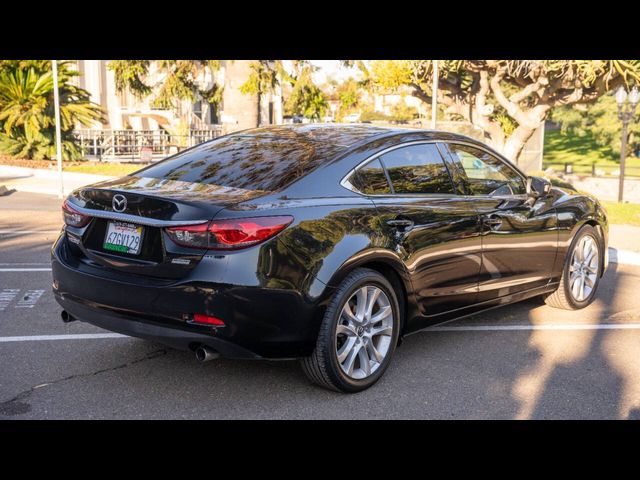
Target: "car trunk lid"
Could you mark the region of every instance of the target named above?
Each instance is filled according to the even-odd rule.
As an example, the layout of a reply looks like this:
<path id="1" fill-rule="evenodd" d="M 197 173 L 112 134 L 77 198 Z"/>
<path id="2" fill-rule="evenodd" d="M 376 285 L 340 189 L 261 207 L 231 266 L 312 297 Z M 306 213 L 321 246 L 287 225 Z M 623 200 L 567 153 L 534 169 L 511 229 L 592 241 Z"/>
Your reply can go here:
<path id="1" fill-rule="evenodd" d="M 196 266 L 207 250 L 187 248 L 177 245 L 168 238 L 164 229 L 173 226 L 200 224 L 210 221 L 223 208 L 261 196 L 268 192 L 246 190 L 192 182 L 129 176 L 88 186 L 75 191 L 71 197 L 71 206 L 92 218 L 89 224 L 80 231 L 68 233 L 77 233 L 76 253 L 86 261 L 96 266 L 128 273 L 166 278 L 180 278 Z"/>

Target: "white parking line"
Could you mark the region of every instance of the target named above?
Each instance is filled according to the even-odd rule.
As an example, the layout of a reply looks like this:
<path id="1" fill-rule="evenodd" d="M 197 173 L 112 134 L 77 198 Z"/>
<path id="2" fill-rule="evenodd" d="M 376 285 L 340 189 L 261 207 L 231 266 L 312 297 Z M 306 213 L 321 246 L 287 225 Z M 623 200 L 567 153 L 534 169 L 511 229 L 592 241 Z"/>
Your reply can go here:
<path id="1" fill-rule="evenodd" d="M 495 325 L 463 326 L 450 326 L 432 327 L 422 330 L 422 332 L 445 332 L 468 331 L 519 331 L 542 330 L 567 330 L 565 331 L 578 330 L 635 330 L 640 329 L 640 323 L 628 323 L 626 324 L 558 324 L 536 325 Z"/>
<path id="2" fill-rule="evenodd" d="M 15 234 L 25 235 L 30 234 L 56 234 L 60 232 L 60 230 L 0 230 L 0 235 Z"/>
<path id="3" fill-rule="evenodd" d="M 41 266 L 47 265 L 47 266 L 51 264 L 51 262 L 21 262 L 1 263 L 0 261 L 0 266 L 7 266 L 28 265 L 43 265 Z"/>
<path id="4" fill-rule="evenodd" d="M 0 272 L 25 272 L 44 271 L 51 271 L 51 268 L 0 268 Z"/>
<path id="5" fill-rule="evenodd" d="M 90 339 L 126 338 L 132 338 L 116 333 L 106 333 L 104 334 L 75 334 L 53 335 L 16 336 L 0 337 L 0 343 L 16 342 L 37 341 L 75 340 Z"/>
<path id="6" fill-rule="evenodd" d="M 535 330 L 565 330 L 569 331 L 574 330 L 640 330 L 640 324 L 635 323 L 633 324 L 595 324 L 573 325 L 552 324 L 550 325 L 511 325 L 497 326 L 487 325 L 478 326 L 442 327 L 432 327 L 424 330 L 421 332 L 451 332 L 474 331 L 512 331 Z M 0 337 L 0 343 L 39 341 L 82 340 L 122 338 L 132 338 L 125 335 L 114 333 L 106 333 L 102 334 L 73 334 L 51 335 L 15 336 Z"/>

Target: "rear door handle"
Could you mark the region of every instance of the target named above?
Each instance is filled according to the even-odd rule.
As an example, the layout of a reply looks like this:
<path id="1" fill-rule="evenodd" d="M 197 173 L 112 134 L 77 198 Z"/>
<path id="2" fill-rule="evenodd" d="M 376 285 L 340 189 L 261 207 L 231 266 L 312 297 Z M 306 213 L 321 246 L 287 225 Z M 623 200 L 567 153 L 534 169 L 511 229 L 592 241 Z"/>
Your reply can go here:
<path id="1" fill-rule="evenodd" d="M 413 227 L 414 223 L 414 222 L 408 219 L 404 219 L 398 218 L 397 219 L 393 219 L 389 220 L 386 221 L 386 224 L 394 228 L 395 228 L 403 230 L 407 230 Z"/>

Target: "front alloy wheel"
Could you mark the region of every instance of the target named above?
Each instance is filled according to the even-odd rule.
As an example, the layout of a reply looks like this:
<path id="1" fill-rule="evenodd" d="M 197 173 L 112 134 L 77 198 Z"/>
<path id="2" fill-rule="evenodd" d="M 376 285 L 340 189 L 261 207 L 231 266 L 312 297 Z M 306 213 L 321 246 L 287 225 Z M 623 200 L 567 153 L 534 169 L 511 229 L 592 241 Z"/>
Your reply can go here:
<path id="1" fill-rule="evenodd" d="M 598 278 L 599 268 L 599 257 L 597 240 L 589 234 L 582 236 L 573 251 L 569 271 L 570 292 L 574 300 L 581 302 L 585 301 L 591 294 Z"/>
<path id="2" fill-rule="evenodd" d="M 545 298 L 545 302 L 552 307 L 573 310 L 583 308 L 590 304 L 595 296 L 601 275 L 602 263 L 601 258 L 602 240 L 597 230 L 592 225 L 585 225 L 576 234 L 568 251 L 559 284 L 558 289 Z"/>
<path id="3" fill-rule="evenodd" d="M 384 276 L 374 270 L 359 268 L 350 273 L 341 283 L 334 294 L 325 312 L 314 352 L 310 357 L 302 359 L 303 370 L 313 382 L 330 389 L 347 392 L 355 392 L 363 390 L 374 384 L 382 375 L 389 364 L 397 342 L 400 323 L 400 309 L 394 288 Z"/>

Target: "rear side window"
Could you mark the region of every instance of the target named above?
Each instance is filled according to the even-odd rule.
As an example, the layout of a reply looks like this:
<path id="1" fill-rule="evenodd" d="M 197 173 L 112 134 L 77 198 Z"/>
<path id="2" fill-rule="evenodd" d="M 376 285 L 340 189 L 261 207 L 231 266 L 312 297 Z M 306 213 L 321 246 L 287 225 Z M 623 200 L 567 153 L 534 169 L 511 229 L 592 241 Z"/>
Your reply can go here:
<path id="1" fill-rule="evenodd" d="M 350 179 L 350 181 L 355 188 L 359 191 L 366 194 L 390 194 L 391 190 L 383 168 L 379 160 L 375 159 L 357 170 L 355 174 Z"/>
<path id="2" fill-rule="evenodd" d="M 395 194 L 454 194 L 453 186 L 448 171 L 439 153 L 435 144 L 423 144 L 404 147 L 393 150 L 381 157 L 392 183 Z"/>
<path id="3" fill-rule="evenodd" d="M 221 138 L 176 155 L 137 172 L 136 176 L 215 185 L 246 190 L 277 191 L 303 176 L 344 149 L 344 146 L 322 143 L 301 137 L 289 138 L 265 134 L 237 135 Z"/>

